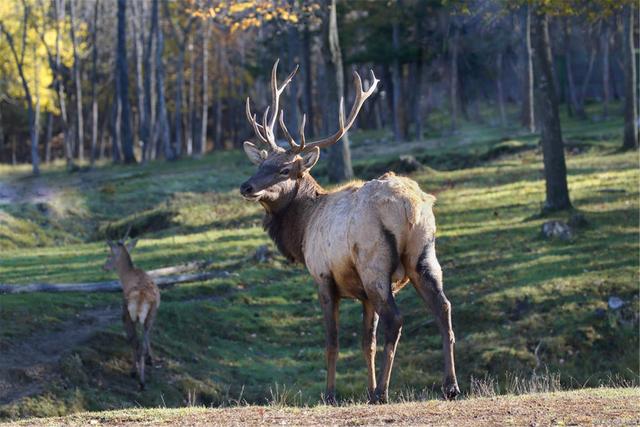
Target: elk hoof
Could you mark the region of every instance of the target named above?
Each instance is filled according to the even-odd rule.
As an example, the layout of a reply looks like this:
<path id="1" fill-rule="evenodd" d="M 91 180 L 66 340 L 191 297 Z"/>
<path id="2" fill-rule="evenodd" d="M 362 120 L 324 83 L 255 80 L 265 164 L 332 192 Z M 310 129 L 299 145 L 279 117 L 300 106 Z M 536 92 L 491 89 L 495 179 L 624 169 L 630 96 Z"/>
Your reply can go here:
<path id="1" fill-rule="evenodd" d="M 388 392 L 376 389 L 373 394 L 373 398 L 369 400 L 371 404 L 384 404 L 388 403 Z"/>
<path id="2" fill-rule="evenodd" d="M 337 406 L 337 401 L 335 397 L 335 393 L 326 393 L 325 398 L 324 396 L 324 401 L 326 405 L 335 406 Z"/>
<path id="3" fill-rule="evenodd" d="M 455 400 L 455 399 L 460 393 L 460 391 L 457 382 L 453 382 L 453 383 L 446 384 L 443 386 L 443 390 L 444 396 L 446 400 Z"/>

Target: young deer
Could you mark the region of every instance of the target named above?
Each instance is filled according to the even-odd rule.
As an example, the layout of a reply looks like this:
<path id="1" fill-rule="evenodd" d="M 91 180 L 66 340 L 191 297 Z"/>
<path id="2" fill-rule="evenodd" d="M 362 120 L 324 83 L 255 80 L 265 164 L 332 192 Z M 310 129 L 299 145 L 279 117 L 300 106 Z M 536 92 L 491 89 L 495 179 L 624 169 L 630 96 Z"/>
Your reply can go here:
<path id="1" fill-rule="evenodd" d="M 338 349 L 338 307 L 341 298 L 355 298 L 363 303 L 363 349 L 368 371 L 368 392 L 371 403 L 385 403 L 388 399 L 388 386 L 403 321 L 395 301 L 395 295 L 410 279 L 419 296 L 434 314 L 442 338 L 445 370 L 443 391 L 446 398 L 451 399 L 459 394 L 454 364 L 454 335 L 451 322 L 451 306 L 443 291 L 441 268 L 436 257 L 435 242 L 435 219 L 431 208 L 436 198 L 422 192 L 415 181 L 389 173 L 369 182 L 353 182 L 331 191 L 324 190 L 308 173 L 319 159 L 320 149 L 337 143 L 352 125 L 364 101 L 375 92 L 378 81 L 372 71 L 370 89 L 363 91 L 360 76 L 354 72 L 355 102 L 345 121 L 342 99 L 340 103 L 339 129 L 335 134 L 319 141 L 306 143 L 304 133 L 305 116 L 299 128 L 300 142 L 296 143 L 285 126 L 283 112 L 279 108 L 279 97 L 296 72 L 297 67 L 279 87 L 277 86 L 277 60 L 273 67 L 271 79 L 272 105 L 266 109 L 261 123 L 252 115 L 248 98 L 246 106 L 247 117 L 260 141 L 265 144 L 266 151 L 249 142 L 244 142 L 244 149 L 250 160 L 258 166 L 257 172 L 241 186 L 240 190 L 245 199 L 259 202 L 266 211 L 264 226 L 282 253 L 290 259 L 304 264 L 316 282 L 326 330 L 326 361 L 327 365 L 326 402 L 335 403 L 335 380 Z M 376 332 L 379 318 L 384 329 L 385 343 L 384 365 L 377 382 L 375 376 Z M 274 128 L 277 115 L 284 135 L 291 148 L 285 150 L 277 145 Z"/>
<path id="2" fill-rule="evenodd" d="M 160 293 L 158 288 L 154 283 L 151 277 L 142 270 L 134 266 L 130 254 L 131 250 L 137 245 L 137 239 L 126 242 L 129 232 L 128 230 L 125 237 L 117 242 L 107 241 L 110 251 L 110 255 L 104 266 L 104 270 L 115 270 L 119 277 L 123 291 L 123 310 L 122 317 L 128 342 L 132 346 L 133 360 L 131 371 L 132 378 L 138 373 L 140 389 L 145 390 L 145 362 L 152 366 L 152 356 L 150 342 L 150 335 L 157 313 L 160 302 Z M 142 346 L 140 346 L 136 329 L 137 324 L 142 325 Z"/>

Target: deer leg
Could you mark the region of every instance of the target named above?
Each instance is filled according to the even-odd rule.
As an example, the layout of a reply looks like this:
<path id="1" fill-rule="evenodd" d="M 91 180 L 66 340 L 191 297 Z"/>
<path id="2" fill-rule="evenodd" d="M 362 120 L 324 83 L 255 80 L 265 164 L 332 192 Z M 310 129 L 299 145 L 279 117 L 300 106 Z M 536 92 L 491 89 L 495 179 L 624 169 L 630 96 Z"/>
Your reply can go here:
<path id="1" fill-rule="evenodd" d="M 157 309 L 151 309 L 145 321 L 144 341 L 145 349 L 145 361 L 149 366 L 153 367 L 153 358 L 150 340 L 150 336 L 154 325 L 157 312 Z"/>
<path id="2" fill-rule="evenodd" d="M 402 316 L 397 307 L 389 285 L 388 283 L 386 286 L 388 294 L 384 299 L 377 299 L 375 302 L 376 310 L 381 320 L 384 331 L 385 338 L 384 355 L 384 365 L 379 377 L 378 383 L 375 389 L 373 403 L 388 403 L 388 389 L 394 360 L 397 346 L 400 338 L 403 321 Z"/>
<path id="3" fill-rule="evenodd" d="M 332 405 L 336 404 L 335 392 L 336 378 L 336 368 L 338 353 L 338 337 L 339 299 L 336 292 L 333 283 L 319 284 L 319 298 L 323 313 L 326 338 L 326 355 L 327 377 L 325 396 L 326 403 Z"/>
<path id="4" fill-rule="evenodd" d="M 376 340 L 376 331 L 379 317 L 375 311 L 373 304 L 366 299 L 363 303 L 363 329 L 362 346 L 365 360 L 367 365 L 368 373 L 368 385 L 367 383 L 368 398 L 369 402 L 373 402 L 376 385 L 375 370 Z"/>
<path id="5" fill-rule="evenodd" d="M 442 271 L 436 256 L 434 244 L 429 244 L 424 250 L 417 264 L 417 277 L 413 280 L 414 286 L 425 303 L 435 316 L 436 324 L 442 337 L 444 360 L 444 369 L 443 392 L 446 399 L 453 399 L 460 394 L 455 371 L 454 352 L 455 338 L 451 318 L 451 305 L 443 290 Z"/>
<path id="6" fill-rule="evenodd" d="M 132 320 L 130 316 L 125 302 L 123 305 L 123 311 L 122 318 L 128 344 L 132 347 L 132 364 L 130 372 L 130 375 L 132 378 L 136 376 L 137 371 L 137 367 L 139 347 L 138 337 L 137 336 L 135 323 Z"/>

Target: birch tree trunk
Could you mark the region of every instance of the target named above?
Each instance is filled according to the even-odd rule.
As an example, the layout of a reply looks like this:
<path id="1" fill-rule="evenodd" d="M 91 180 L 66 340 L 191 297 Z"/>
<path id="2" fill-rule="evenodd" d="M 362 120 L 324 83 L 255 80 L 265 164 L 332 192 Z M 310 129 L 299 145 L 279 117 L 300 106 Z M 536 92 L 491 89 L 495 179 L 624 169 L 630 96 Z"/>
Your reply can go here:
<path id="1" fill-rule="evenodd" d="M 326 78 L 328 86 L 329 104 L 334 107 L 327 109 L 332 113 L 324 117 L 330 117 L 333 122 L 337 121 L 338 114 L 336 106 L 338 101 L 344 94 L 344 82 L 342 58 L 339 41 L 339 37 L 336 12 L 336 0 L 325 0 L 325 6 L 328 19 L 324 25 L 324 44 L 323 49 L 325 65 L 327 74 Z M 348 134 L 345 134 L 340 141 L 329 147 L 328 168 L 328 174 L 330 182 L 337 182 L 347 180 L 353 178 L 353 172 L 352 168 Z"/>
<path id="2" fill-rule="evenodd" d="M 202 85 L 202 112 L 201 119 L 202 119 L 200 136 L 199 151 L 200 156 L 204 155 L 206 151 L 207 141 L 208 109 L 208 94 L 209 90 L 208 67 L 208 42 L 211 31 L 211 25 L 208 19 L 204 23 L 205 28 L 202 39 Z"/>
<path id="3" fill-rule="evenodd" d="M 634 9 L 632 5 L 627 5 L 624 15 L 623 59 L 625 73 L 624 78 L 625 97 L 624 106 L 624 131 L 623 148 L 628 149 L 636 149 L 638 146 L 638 124 L 637 83 L 634 41 Z"/>
<path id="4" fill-rule="evenodd" d="M 535 121 L 535 110 L 534 79 L 533 50 L 531 37 L 532 25 L 532 17 L 531 6 L 527 6 L 525 15 L 524 36 L 525 62 L 524 77 L 524 84 L 522 114 L 522 125 L 532 133 L 536 132 Z"/>
<path id="5" fill-rule="evenodd" d="M 72 42 L 72 46 L 74 61 L 73 65 L 74 81 L 76 92 L 76 116 L 77 138 L 77 151 L 78 159 L 81 163 L 84 159 L 84 132 L 82 100 L 82 85 L 80 65 L 80 61 L 78 53 L 78 46 L 76 34 L 76 0 L 69 0 L 70 14 L 71 21 L 70 26 L 70 30 Z"/>
<path id="6" fill-rule="evenodd" d="M 73 168 L 73 158 L 68 129 L 68 119 L 66 105 L 66 97 L 64 81 L 62 75 L 60 44 L 61 37 L 60 22 L 65 22 L 65 7 L 64 0 L 54 0 L 54 4 L 56 19 L 55 61 L 55 72 L 56 78 L 55 85 L 62 122 L 64 151 L 67 169 Z"/>
<path id="7" fill-rule="evenodd" d="M 95 163 L 98 134 L 98 123 L 99 115 L 97 93 L 98 74 L 97 70 L 98 60 L 98 45 L 97 40 L 99 11 L 99 0 L 95 0 L 94 9 L 92 43 L 92 68 L 91 89 L 92 111 L 92 128 L 91 137 L 90 160 L 90 166 L 93 167 Z"/>
<path id="8" fill-rule="evenodd" d="M 193 155 L 193 134 L 195 106 L 195 58 L 193 42 L 192 41 L 188 43 L 189 57 L 189 79 L 188 102 L 188 110 L 186 136 L 186 148 L 188 157 Z"/>
<path id="9" fill-rule="evenodd" d="M 157 72 L 156 81 L 156 89 L 157 97 L 156 112 L 157 120 L 156 127 L 158 134 L 158 143 L 166 160 L 173 160 L 175 156 L 170 141 L 170 133 L 166 108 L 164 86 L 164 65 L 162 57 L 164 46 L 164 36 L 159 24 L 156 29 L 156 68 Z"/>

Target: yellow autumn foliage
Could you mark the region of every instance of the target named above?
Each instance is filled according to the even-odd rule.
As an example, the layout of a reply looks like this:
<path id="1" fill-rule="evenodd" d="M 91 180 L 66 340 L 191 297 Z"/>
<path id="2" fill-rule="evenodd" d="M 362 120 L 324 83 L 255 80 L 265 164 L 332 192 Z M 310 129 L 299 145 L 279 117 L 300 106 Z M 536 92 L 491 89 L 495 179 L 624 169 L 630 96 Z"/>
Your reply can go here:
<path id="1" fill-rule="evenodd" d="M 47 14 L 48 2 L 45 7 L 37 0 L 26 0 L 29 11 L 25 29 L 23 1 L 17 0 L 1 0 L 0 5 L 0 23 L 3 27 L 12 37 L 15 50 L 24 72 L 34 104 L 39 100 L 41 109 L 55 113 L 59 112 L 56 95 L 53 86 L 54 76 L 49 63 L 47 48 L 49 45 L 50 52 L 53 56 L 56 37 L 55 22 Z M 4 34 L 0 34 L 0 57 L 5 58 L 0 63 L 0 75 L 3 79 L 7 95 L 15 99 L 26 99 L 15 58 L 10 48 L 7 38 Z M 68 19 L 64 22 L 60 22 L 60 49 L 61 61 L 66 67 L 71 67 L 73 63 L 73 54 L 70 36 L 70 25 Z M 76 31 L 80 37 L 84 34 L 85 28 L 81 27 Z M 87 47 L 80 45 L 81 50 Z"/>

